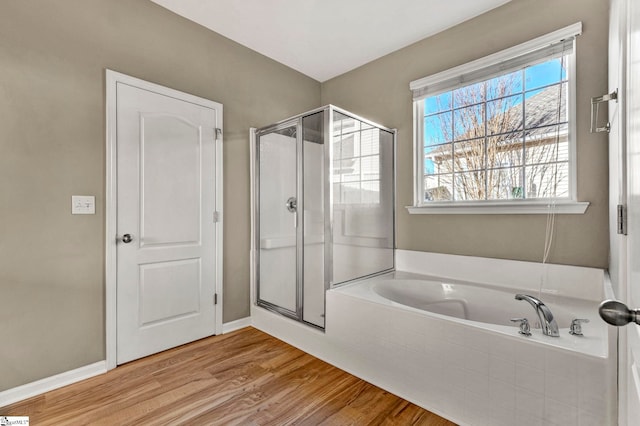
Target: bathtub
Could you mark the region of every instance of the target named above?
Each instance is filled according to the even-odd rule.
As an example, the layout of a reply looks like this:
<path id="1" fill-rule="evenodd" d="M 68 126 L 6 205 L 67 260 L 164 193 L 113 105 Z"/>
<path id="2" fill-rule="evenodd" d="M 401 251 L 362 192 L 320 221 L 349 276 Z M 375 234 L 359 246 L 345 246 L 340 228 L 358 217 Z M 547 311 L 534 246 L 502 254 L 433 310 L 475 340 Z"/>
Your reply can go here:
<path id="1" fill-rule="evenodd" d="M 513 290 L 495 288 L 476 284 L 456 282 L 449 280 L 436 280 L 413 275 L 412 279 L 403 279 L 399 277 L 384 278 L 376 282 L 372 289 L 377 294 L 388 300 L 410 307 L 450 317 L 483 323 L 509 326 L 513 325 L 510 319 L 528 316 L 531 320 L 536 320 L 536 315 L 531 318 L 531 311 L 522 304 L 526 302 L 515 300 Z M 591 311 L 592 303 L 567 298 L 562 304 L 556 303 L 546 303 L 551 309 L 558 326 L 566 328 L 570 326 L 572 319 L 587 316 Z M 535 294 L 540 298 L 541 294 Z"/>
<path id="2" fill-rule="evenodd" d="M 598 301 L 548 294 L 540 297 L 553 312 L 560 329 L 560 337 L 545 336 L 536 325 L 537 317 L 534 310 L 527 302 L 515 300 L 516 293 L 532 293 L 530 289 L 512 288 L 419 275 L 400 271 L 338 288 L 328 293 L 327 333 L 353 355 L 360 357 L 365 369 L 376 368 L 386 371 L 379 382 L 383 387 L 460 424 L 471 425 L 616 425 L 616 364 L 609 327 L 597 317 Z M 532 325 L 532 336 L 524 337 L 509 319 L 527 317 Z M 584 337 L 569 335 L 569 326 L 573 318 L 589 319 L 583 326 Z"/>
<path id="3" fill-rule="evenodd" d="M 344 294 L 357 295 L 362 298 L 402 309 L 423 313 L 476 328 L 512 336 L 518 334 L 519 328 L 510 320 L 517 318 L 528 318 L 531 328 L 532 336 L 528 336 L 529 340 L 538 341 L 547 345 L 594 356 L 604 357 L 608 356 L 608 328 L 599 317 L 597 310 L 599 302 L 563 296 L 558 296 L 522 289 L 515 289 L 425 276 L 403 272 L 396 272 L 347 287 L 343 290 Z M 560 330 L 560 337 L 554 338 L 542 335 L 538 318 L 532 306 L 527 302 L 514 299 L 517 293 L 528 293 L 542 300 L 551 310 Z M 587 319 L 587 323 L 583 324 L 583 336 L 573 336 L 569 334 L 570 325 L 573 319 Z"/>
<path id="4" fill-rule="evenodd" d="M 292 322 L 256 307 L 252 308 L 253 325 L 367 381 L 461 425 L 478 426 L 577 425 L 613 426 L 617 424 L 616 329 L 608 326 L 598 317 L 597 305 L 602 300 L 613 295 L 603 270 L 412 252 L 397 251 L 397 265 L 403 270 L 337 287 L 326 293 L 326 333 Z M 544 336 L 535 325 L 538 316 L 527 302 L 514 300 L 517 293 L 529 294 L 540 298 L 552 310 L 560 328 L 560 337 Z M 510 318 L 529 318 L 532 326 L 532 336 L 522 336 Z M 581 337 L 569 334 L 569 324 L 573 318 L 588 319 Z"/>

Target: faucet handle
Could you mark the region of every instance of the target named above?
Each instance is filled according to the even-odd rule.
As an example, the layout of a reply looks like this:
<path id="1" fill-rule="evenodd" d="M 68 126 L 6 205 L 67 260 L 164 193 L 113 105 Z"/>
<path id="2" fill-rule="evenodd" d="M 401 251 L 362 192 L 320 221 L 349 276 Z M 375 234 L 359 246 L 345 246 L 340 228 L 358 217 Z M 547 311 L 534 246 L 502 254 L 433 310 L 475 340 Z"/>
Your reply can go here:
<path id="1" fill-rule="evenodd" d="M 515 322 L 519 323 L 520 328 L 519 333 L 520 334 L 527 336 L 531 336 L 530 327 L 529 323 L 527 318 L 515 318 L 510 321 Z"/>
<path id="2" fill-rule="evenodd" d="M 581 319 L 577 318 L 572 320 L 569 333 L 572 335 L 581 336 L 583 336 L 581 325 L 581 323 L 588 323 L 590 319 Z"/>

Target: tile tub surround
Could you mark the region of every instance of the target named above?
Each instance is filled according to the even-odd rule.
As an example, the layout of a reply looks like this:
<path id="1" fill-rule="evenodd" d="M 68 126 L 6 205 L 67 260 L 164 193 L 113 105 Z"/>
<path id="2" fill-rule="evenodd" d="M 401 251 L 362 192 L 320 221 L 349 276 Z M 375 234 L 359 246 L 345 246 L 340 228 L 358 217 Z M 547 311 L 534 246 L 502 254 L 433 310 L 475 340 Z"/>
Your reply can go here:
<path id="1" fill-rule="evenodd" d="M 616 330 L 593 321 L 587 325 L 605 330 L 590 356 L 570 347 L 561 348 L 555 338 L 543 336 L 535 329 L 533 339 L 518 335 L 515 327 L 505 330 L 488 328 L 478 323 L 444 317 L 386 301 L 372 291 L 362 291 L 362 281 L 327 292 L 327 326 L 324 334 L 279 317 L 258 308 L 254 309 L 254 325 L 345 370 L 461 425 L 616 425 Z M 565 288 L 553 289 L 551 280 L 546 281 L 548 294 L 580 294 L 586 300 L 593 299 L 595 306 L 605 296 L 603 271 L 554 265 L 547 265 L 546 269 L 561 279 Z M 441 257 L 435 269 L 452 262 L 462 280 L 475 263 L 486 270 L 477 276 L 483 280 L 496 271 L 503 277 L 520 268 L 534 282 L 540 278 L 530 272 L 541 265 L 519 262 L 489 260 L 489 267 L 477 258 Z M 415 271 L 416 266 L 406 259 L 412 257 L 422 269 L 430 262 L 413 252 L 408 256 L 399 251 L 397 263 Z M 584 283 L 584 289 L 571 290 L 567 281 Z M 560 340 L 579 339 L 568 334 L 562 328 Z M 585 340 L 596 339 L 585 326 Z M 472 266 L 456 264 L 456 260 L 469 261 Z M 518 291 L 533 283 L 518 284 Z M 494 284 L 501 284 L 499 276 Z"/>

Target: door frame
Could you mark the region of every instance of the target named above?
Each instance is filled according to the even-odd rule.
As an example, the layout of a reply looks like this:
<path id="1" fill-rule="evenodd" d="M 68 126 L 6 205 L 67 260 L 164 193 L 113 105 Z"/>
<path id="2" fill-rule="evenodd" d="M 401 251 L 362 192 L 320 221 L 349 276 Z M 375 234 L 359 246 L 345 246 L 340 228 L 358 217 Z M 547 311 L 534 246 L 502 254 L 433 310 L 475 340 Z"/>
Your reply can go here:
<path id="1" fill-rule="evenodd" d="M 215 167 L 215 201 L 218 218 L 215 224 L 216 239 L 215 244 L 215 291 L 217 298 L 215 317 L 215 334 L 221 334 L 223 327 L 223 279 L 223 151 L 222 147 L 223 137 L 223 105 L 219 103 L 110 70 L 106 68 L 106 158 L 105 217 L 105 333 L 106 365 L 108 371 L 117 366 L 116 344 L 117 332 L 117 255 L 116 246 L 117 224 L 117 124 L 117 84 L 122 83 L 215 110 L 216 114 Z"/>

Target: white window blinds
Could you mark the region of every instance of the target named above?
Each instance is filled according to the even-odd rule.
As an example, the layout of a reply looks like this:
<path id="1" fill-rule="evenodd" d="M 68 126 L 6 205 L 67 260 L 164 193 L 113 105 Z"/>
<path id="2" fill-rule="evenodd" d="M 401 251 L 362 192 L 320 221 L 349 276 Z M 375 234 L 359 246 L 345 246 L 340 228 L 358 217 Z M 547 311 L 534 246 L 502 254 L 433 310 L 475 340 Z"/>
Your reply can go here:
<path id="1" fill-rule="evenodd" d="M 437 94 L 491 78 L 495 76 L 517 70 L 536 62 L 573 53 L 575 37 L 582 33 L 582 23 L 580 22 L 527 42 L 460 66 L 410 82 L 410 87 L 415 102 Z"/>

